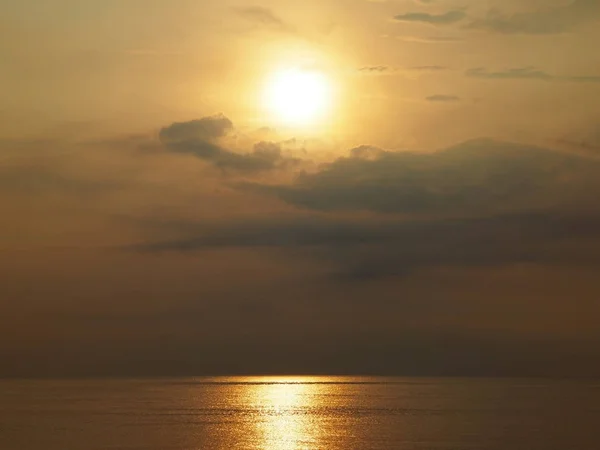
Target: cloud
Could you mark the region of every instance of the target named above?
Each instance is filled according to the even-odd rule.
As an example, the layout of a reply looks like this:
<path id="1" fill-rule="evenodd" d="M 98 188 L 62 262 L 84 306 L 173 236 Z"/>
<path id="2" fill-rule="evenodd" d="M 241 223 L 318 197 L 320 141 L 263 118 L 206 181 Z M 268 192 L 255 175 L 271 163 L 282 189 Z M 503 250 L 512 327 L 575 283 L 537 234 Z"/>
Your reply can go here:
<path id="1" fill-rule="evenodd" d="M 375 65 L 371 66 L 364 66 L 358 69 L 359 73 L 370 75 L 403 75 L 412 76 L 416 74 L 435 73 L 449 70 L 449 67 L 438 65 L 429 65 L 406 67 L 395 67 L 384 65 Z"/>
<path id="2" fill-rule="evenodd" d="M 460 97 L 453 95 L 448 95 L 436 94 L 438 95 L 434 95 L 426 97 L 426 100 L 432 102 L 456 102 L 460 101 Z"/>
<path id="3" fill-rule="evenodd" d="M 262 26 L 281 31 L 292 31 L 292 27 L 275 14 L 274 12 L 267 8 L 256 6 L 251 6 L 249 7 L 241 7 L 235 9 L 238 14 L 245 19 Z"/>
<path id="4" fill-rule="evenodd" d="M 420 71 L 435 72 L 448 70 L 448 67 L 444 66 L 436 65 L 426 65 L 422 66 L 415 66 L 410 68 L 411 70 Z"/>
<path id="5" fill-rule="evenodd" d="M 563 33 L 571 30 L 580 24 L 599 19 L 600 5 L 596 0 L 575 0 L 563 6 L 554 8 L 545 8 L 529 12 L 525 12 L 509 15 L 496 10 L 491 10 L 485 18 L 475 20 L 466 26 L 465 28 L 483 30 L 505 34 L 524 34 L 537 35 Z"/>
<path id="6" fill-rule="evenodd" d="M 474 78 L 504 80 L 537 80 L 553 82 L 556 81 L 564 82 L 587 83 L 600 83 L 600 76 L 561 76 L 553 75 L 533 67 L 526 67 L 514 68 L 502 71 L 490 71 L 485 68 L 479 67 L 468 69 L 465 73 L 466 76 Z"/>
<path id="7" fill-rule="evenodd" d="M 419 12 L 413 12 L 394 16 L 394 20 L 401 22 L 414 22 L 427 23 L 435 25 L 450 25 L 461 21 L 467 17 L 467 16 L 464 10 L 453 10 L 439 15 Z"/>
<path id="8" fill-rule="evenodd" d="M 451 237 L 466 239 L 470 234 L 476 241 L 482 241 L 502 229 L 505 236 L 520 241 L 530 235 L 544 239 L 574 236 L 581 237 L 600 237 L 600 214 L 568 214 L 542 211 L 513 214 L 502 214 L 479 218 L 377 221 L 373 220 L 334 219 L 327 216 L 302 216 L 286 219 L 274 218 L 223 223 L 186 223 L 185 228 L 193 235 L 182 239 L 133 246 L 140 251 L 192 251 L 200 249 L 223 247 L 328 247 L 361 246 L 365 245 L 399 243 L 406 249 L 427 250 L 425 242 L 444 240 Z M 183 230 L 182 223 L 173 223 L 173 225 Z M 438 255 L 438 259 L 445 259 L 446 255 Z"/>
<path id="9" fill-rule="evenodd" d="M 433 154 L 421 153 L 379 151 L 375 157 L 366 158 L 353 151 L 350 157 L 344 157 L 324 166 L 316 173 L 302 173 L 292 185 L 242 184 L 241 189 L 277 197 L 287 203 L 304 209 L 318 211 L 369 211 L 399 214 L 449 214 L 472 213 L 483 214 L 503 209 L 525 209 L 551 202 L 568 203 L 583 193 L 597 191 L 600 181 L 600 164 L 579 156 L 536 147 L 481 139 L 466 142 Z"/>
<path id="10" fill-rule="evenodd" d="M 595 246 L 565 246 L 575 237 L 581 240 L 600 240 L 600 215 L 550 212 L 530 212 L 515 214 L 503 214 L 481 218 L 404 221 L 335 220 L 327 218 L 296 218 L 292 220 L 278 220 L 246 221 L 242 224 L 197 225 L 193 235 L 181 239 L 143 244 L 132 248 L 138 252 L 190 252 L 226 247 L 243 248 L 302 249 L 313 250 L 311 255 L 334 264 L 333 276 L 347 280 L 359 280 L 404 275 L 417 269 L 437 267 L 486 267 L 521 263 L 555 265 L 600 265 L 600 255 Z"/>
<path id="11" fill-rule="evenodd" d="M 496 79 L 534 79 L 548 81 L 552 80 L 554 77 L 545 72 L 536 69 L 532 67 L 514 68 L 503 71 L 491 72 L 484 68 L 478 67 L 480 68 L 473 68 L 469 69 L 465 72 L 466 76 L 475 78 Z"/>
<path id="12" fill-rule="evenodd" d="M 160 130 L 159 136 L 162 141 L 173 141 L 196 140 L 208 141 L 222 137 L 233 130 L 233 124 L 225 115 L 220 114 L 186 122 L 177 122 L 165 127 Z"/>
<path id="13" fill-rule="evenodd" d="M 467 142 L 435 153 L 390 152 L 373 146 L 363 146 L 352 149 L 348 157 L 341 158 L 313 173 L 303 173 L 294 183 L 286 185 L 240 184 L 240 189 L 265 195 L 275 196 L 301 209 L 292 217 L 237 221 L 228 223 L 174 225 L 181 237 L 143 243 L 132 248 L 140 252 L 191 252 L 216 248 L 263 248 L 288 251 L 301 251 L 326 263 L 330 269 L 327 274 L 337 280 L 353 281 L 402 276 L 419 269 L 446 267 L 482 267 L 521 264 L 598 266 L 600 262 L 600 218 L 597 209 L 597 198 L 600 193 L 600 161 L 577 155 L 536 147 L 481 139 Z M 347 215 L 331 214 L 340 211 L 372 211 L 367 215 Z"/>
<path id="14" fill-rule="evenodd" d="M 384 36 L 394 38 L 401 41 L 414 43 L 433 44 L 437 44 L 454 43 L 462 41 L 460 38 L 448 36 Z"/>
<path id="15" fill-rule="evenodd" d="M 448 67 L 444 66 L 436 65 L 432 65 L 416 66 L 401 68 L 395 68 L 390 66 L 382 65 L 378 65 L 374 66 L 366 66 L 359 68 L 359 71 L 370 72 L 386 72 L 399 70 L 400 71 L 408 70 L 409 71 L 432 71 L 432 72 L 448 70 Z"/>
<path id="16" fill-rule="evenodd" d="M 160 130 L 159 137 L 165 148 L 174 153 L 190 154 L 210 163 L 215 167 L 224 170 L 230 170 L 247 173 L 253 173 L 281 168 L 293 164 L 296 160 L 283 156 L 280 144 L 272 142 L 260 142 L 256 144 L 251 152 L 243 154 L 234 152 L 225 148 L 218 141 L 234 129 L 231 121 L 223 115 L 217 115 L 187 122 L 174 123 Z"/>
<path id="17" fill-rule="evenodd" d="M 380 74 L 392 72 L 394 71 L 394 68 L 393 68 L 389 66 L 381 65 L 377 65 L 379 66 L 366 66 L 359 68 L 359 72 L 370 73 Z"/>

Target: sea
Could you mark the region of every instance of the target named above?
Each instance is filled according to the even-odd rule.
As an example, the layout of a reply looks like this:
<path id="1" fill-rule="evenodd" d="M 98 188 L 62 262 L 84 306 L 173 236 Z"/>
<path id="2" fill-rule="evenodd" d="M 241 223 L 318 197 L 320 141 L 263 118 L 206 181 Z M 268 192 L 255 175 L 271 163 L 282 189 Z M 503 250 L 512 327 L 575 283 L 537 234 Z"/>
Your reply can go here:
<path id="1" fill-rule="evenodd" d="M 314 449 L 483 450 L 600 450 L 600 382 L 591 380 L 424 378 L 320 377 L 214 377 L 206 378 L 75 380 L 0 380 L 0 450 L 154 450 L 243 449 L 284 450 Z"/>

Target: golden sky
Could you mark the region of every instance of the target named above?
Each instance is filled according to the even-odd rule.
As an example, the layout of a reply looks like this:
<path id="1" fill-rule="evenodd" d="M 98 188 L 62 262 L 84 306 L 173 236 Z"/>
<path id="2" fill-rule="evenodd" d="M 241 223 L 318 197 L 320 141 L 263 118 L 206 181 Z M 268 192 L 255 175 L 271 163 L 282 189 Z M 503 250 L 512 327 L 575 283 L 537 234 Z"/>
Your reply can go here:
<path id="1" fill-rule="evenodd" d="M 7 0 L 0 7 L 0 287 L 0 357 L 11 360 L 0 374 L 131 374 L 236 372 L 226 361 L 244 354 L 248 372 L 520 373 L 537 373 L 549 370 L 600 373 L 596 360 L 600 335 L 592 318 L 599 313 L 600 216 L 597 203 L 600 192 L 600 3 L 596 0 L 257 0 Z M 155 350 L 158 360 L 172 361 L 172 368 L 142 362 Z M 98 350 L 98 360 L 85 356 L 90 345 Z M 274 358 L 284 347 L 290 349 L 289 358 Z M 473 357 L 483 360 L 480 370 L 472 367 Z M 63 349 L 56 361 L 46 355 Z M 540 355 L 523 364 L 524 355 Z"/>

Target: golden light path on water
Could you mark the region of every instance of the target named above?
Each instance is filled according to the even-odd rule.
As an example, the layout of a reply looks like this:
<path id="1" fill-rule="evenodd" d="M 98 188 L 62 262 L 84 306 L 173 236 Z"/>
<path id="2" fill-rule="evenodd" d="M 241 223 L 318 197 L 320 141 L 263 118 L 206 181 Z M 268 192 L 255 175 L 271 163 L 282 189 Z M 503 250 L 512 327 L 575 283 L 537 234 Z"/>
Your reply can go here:
<path id="1" fill-rule="evenodd" d="M 251 379 L 237 377 L 87 380 L 0 380 L 0 450 L 125 450 L 451 450 L 501 450 L 516 449 L 539 450 L 592 450 L 598 448 L 600 415 L 600 392 L 597 381 L 533 379 L 413 378 L 388 379 L 365 377 L 317 377 L 306 382 L 298 379 Z"/>
<path id="2" fill-rule="evenodd" d="M 317 405 L 312 405 L 312 399 L 315 398 L 320 385 L 314 384 L 314 380 L 310 378 L 263 378 L 259 380 L 265 384 L 255 385 L 254 400 L 260 411 L 261 418 L 257 424 L 259 429 L 257 434 L 261 440 L 256 447 L 265 450 L 295 450 L 315 448 L 320 439 L 319 427 L 315 425 L 314 416 L 310 412 Z M 322 377 L 319 381 L 323 381 Z"/>

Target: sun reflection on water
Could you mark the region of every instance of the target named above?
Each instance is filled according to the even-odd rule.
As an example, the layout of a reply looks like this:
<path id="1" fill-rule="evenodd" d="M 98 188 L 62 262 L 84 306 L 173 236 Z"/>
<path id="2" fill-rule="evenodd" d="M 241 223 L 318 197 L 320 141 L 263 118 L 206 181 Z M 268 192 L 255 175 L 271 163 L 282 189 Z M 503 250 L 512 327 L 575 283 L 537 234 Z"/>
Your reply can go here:
<path id="1" fill-rule="evenodd" d="M 275 379 L 264 379 L 265 383 L 256 386 L 256 401 L 259 409 L 260 419 L 257 424 L 260 429 L 258 433 L 262 440 L 257 447 L 266 450 L 296 450 L 314 448 L 318 439 L 319 427 L 315 426 L 312 401 L 317 386 L 313 384 L 306 384 L 307 379 L 289 378 L 279 378 Z"/>

